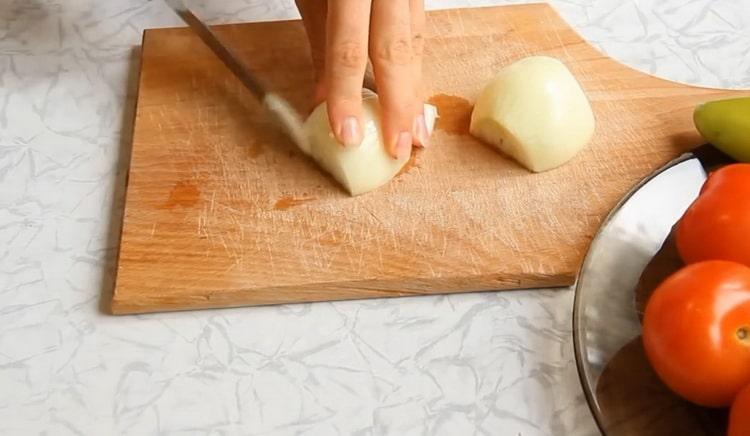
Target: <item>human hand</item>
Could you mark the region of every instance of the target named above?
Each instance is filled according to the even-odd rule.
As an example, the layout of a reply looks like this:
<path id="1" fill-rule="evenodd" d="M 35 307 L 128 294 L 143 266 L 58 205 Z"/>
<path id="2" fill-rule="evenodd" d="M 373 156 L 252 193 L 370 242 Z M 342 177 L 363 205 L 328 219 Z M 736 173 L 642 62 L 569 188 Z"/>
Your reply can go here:
<path id="1" fill-rule="evenodd" d="M 421 65 L 423 45 L 424 11 L 423 0 L 296 0 L 309 38 L 316 78 L 315 103 L 326 101 L 331 128 L 337 139 L 344 145 L 358 145 L 363 138 L 361 92 L 369 54 L 382 110 L 382 129 L 386 149 L 393 157 L 402 157 L 410 152 L 412 145 L 427 146 L 428 134 L 423 113 L 423 100 L 421 90 Z"/>

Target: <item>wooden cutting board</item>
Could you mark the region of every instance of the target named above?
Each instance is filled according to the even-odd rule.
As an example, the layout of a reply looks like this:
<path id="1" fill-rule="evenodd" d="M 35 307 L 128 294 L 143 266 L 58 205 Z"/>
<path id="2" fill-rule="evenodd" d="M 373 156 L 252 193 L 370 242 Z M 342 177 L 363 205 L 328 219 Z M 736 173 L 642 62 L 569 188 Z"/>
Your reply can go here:
<path id="1" fill-rule="evenodd" d="M 386 187 L 352 199 L 272 128 L 251 96 L 189 29 L 181 28 L 145 31 L 126 206 L 112 311 L 117 314 L 155 311 L 572 285 L 585 252 L 602 219 L 626 191 L 654 169 L 702 141 L 692 127 L 691 114 L 696 103 L 742 93 L 685 86 L 642 74 L 603 56 L 584 41 L 546 4 L 429 12 L 424 65 L 426 94 L 442 114 L 430 149 L 416 154 L 407 170 Z M 467 134 L 471 106 L 482 86 L 504 65 L 533 53 L 558 57 L 575 73 L 592 102 L 598 123 L 594 141 L 568 165 L 546 173 L 532 174 Z M 297 21 L 219 26 L 215 30 L 270 84 L 301 110 L 308 110 L 312 74 L 303 26 Z"/>

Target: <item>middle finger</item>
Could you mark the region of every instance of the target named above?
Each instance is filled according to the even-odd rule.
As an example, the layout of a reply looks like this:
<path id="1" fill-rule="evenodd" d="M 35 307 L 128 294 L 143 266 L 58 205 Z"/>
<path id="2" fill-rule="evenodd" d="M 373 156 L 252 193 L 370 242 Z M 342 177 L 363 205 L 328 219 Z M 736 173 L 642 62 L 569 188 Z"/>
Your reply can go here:
<path id="1" fill-rule="evenodd" d="M 408 0 L 373 0 L 370 27 L 370 56 L 372 60 L 382 113 L 382 127 L 387 149 L 394 157 L 401 157 L 410 154 L 412 142 L 412 130 L 415 113 L 414 106 L 414 56 L 412 48 L 410 4 Z"/>

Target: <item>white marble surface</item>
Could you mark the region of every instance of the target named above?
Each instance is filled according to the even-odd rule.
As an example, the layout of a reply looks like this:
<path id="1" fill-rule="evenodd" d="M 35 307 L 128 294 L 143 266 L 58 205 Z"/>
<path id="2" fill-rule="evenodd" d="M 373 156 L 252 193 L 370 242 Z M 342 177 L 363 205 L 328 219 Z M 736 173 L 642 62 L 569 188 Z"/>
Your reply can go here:
<path id="1" fill-rule="evenodd" d="M 128 83 L 131 48 L 139 43 L 142 29 L 180 24 L 158 0 L 1 0 L 0 5 L 0 435 L 232 435 L 269 434 L 344 435 L 419 434 L 442 435 L 585 435 L 597 433 L 578 384 L 571 340 L 572 291 L 533 291 L 317 304 L 119 317 L 101 315 L 98 306 L 101 293 L 110 291 L 124 181 L 123 156 L 128 154 L 126 132 L 132 118 L 133 95 Z M 750 8 L 745 0 L 561 0 L 552 2 L 584 36 L 612 56 L 642 70 L 675 80 L 711 86 L 750 87 Z M 214 22 L 295 17 L 291 0 L 202 0 L 202 13 Z M 428 1 L 429 8 L 480 5 L 504 2 L 461 0 Z"/>

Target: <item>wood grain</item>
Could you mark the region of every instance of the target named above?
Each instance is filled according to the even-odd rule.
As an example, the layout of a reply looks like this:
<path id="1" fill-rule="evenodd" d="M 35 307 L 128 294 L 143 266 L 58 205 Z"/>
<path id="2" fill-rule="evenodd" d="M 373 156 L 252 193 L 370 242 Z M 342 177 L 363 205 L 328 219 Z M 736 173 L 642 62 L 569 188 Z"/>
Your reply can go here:
<path id="1" fill-rule="evenodd" d="M 741 93 L 690 87 L 644 75 L 603 56 L 584 41 L 546 4 L 430 12 L 425 37 L 425 83 L 427 94 L 446 117 L 439 121 L 432 148 L 420 153 L 411 167 L 384 189 L 352 199 L 272 128 L 251 96 L 199 40 L 186 28 L 147 30 L 144 35 L 140 84 L 113 313 L 128 313 L 218 307 L 570 285 L 599 222 L 627 190 L 655 168 L 701 142 L 692 125 L 691 113 L 695 103 Z M 461 124 L 482 86 L 504 65 L 533 53 L 556 56 L 569 66 L 591 99 L 598 123 L 594 141 L 571 163 L 547 173 L 531 174 L 495 150 L 471 138 Z M 257 70 L 258 75 L 302 110 L 307 110 L 312 73 L 303 25 L 295 21 L 217 26 L 219 36 Z"/>

